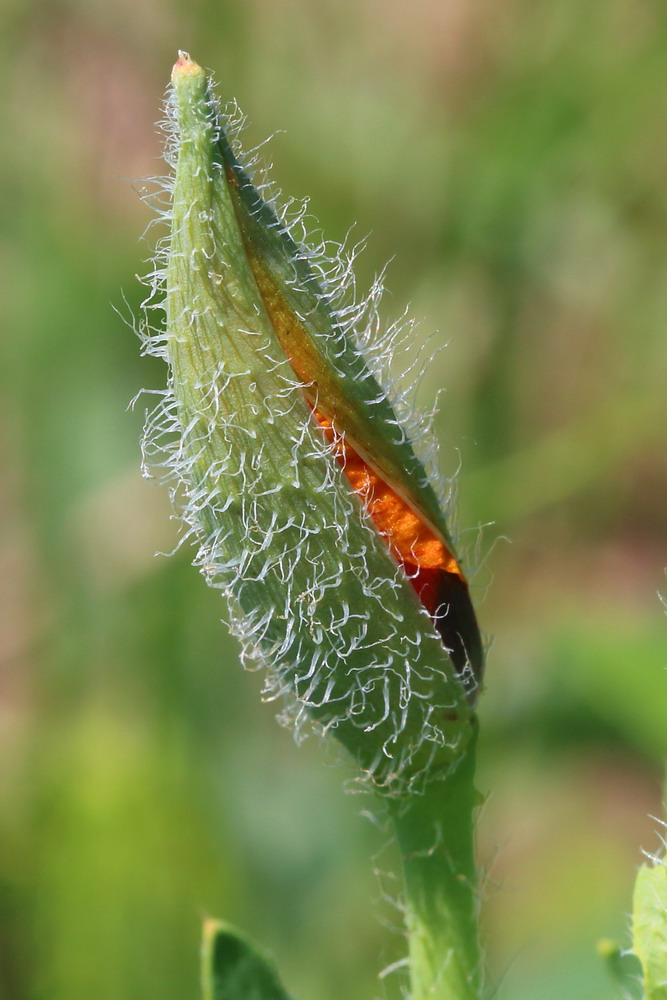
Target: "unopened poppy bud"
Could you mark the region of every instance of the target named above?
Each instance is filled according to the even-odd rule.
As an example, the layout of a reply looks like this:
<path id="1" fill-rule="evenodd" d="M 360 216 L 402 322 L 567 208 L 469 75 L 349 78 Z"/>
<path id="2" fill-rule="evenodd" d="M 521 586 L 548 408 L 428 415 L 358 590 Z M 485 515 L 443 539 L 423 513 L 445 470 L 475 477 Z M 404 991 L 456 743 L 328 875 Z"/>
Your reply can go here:
<path id="1" fill-rule="evenodd" d="M 441 775 L 458 759 L 471 734 L 471 699 L 481 674 L 482 651 L 475 617 L 437 495 L 388 395 L 362 348 L 363 334 L 350 319 L 355 311 L 335 309 L 335 293 L 319 278 L 313 261 L 255 189 L 231 146 L 204 71 L 183 52 L 174 67 L 168 106 L 172 124 L 171 155 L 175 165 L 170 235 L 160 276 L 166 319 L 166 330 L 148 338 L 149 350 L 166 359 L 170 368 L 169 390 L 147 423 L 146 452 L 151 466 L 162 464 L 175 483 L 174 494 L 181 516 L 199 545 L 196 561 L 209 582 L 225 591 L 232 630 L 241 640 L 245 659 L 266 665 L 268 696 L 285 696 L 298 726 L 308 717 L 338 738 L 377 786 L 399 796 L 430 776 Z"/>

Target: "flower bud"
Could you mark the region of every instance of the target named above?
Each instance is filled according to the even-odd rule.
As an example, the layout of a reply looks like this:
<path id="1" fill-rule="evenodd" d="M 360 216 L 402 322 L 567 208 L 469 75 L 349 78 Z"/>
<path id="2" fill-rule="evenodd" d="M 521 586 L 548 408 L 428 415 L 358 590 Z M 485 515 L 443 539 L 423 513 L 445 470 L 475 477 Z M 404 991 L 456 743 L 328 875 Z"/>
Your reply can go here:
<path id="1" fill-rule="evenodd" d="M 175 505 L 199 545 L 196 561 L 210 584 L 224 590 L 231 628 L 242 642 L 244 659 L 267 667 L 266 694 L 286 699 L 298 728 L 308 718 L 340 739 L 376 787 L 400 796 L 427 778 L 448 772 L 471 736 L 471 698 L 483 668 L 481 644 L 466 582 L 454 552 L 437 494 L 364 347 L 359 308 L 337 307 L 336 296 L 309 253 L 279 220 L 273 206 L 261 198 L 231 146 L 204 71 L 183 52 L 174 67 L 168 107 L 173 129 L 171 156 L 175 165 L 170 235 L 160 276 L 166 314 L 166 330 L 148 338 L 149 351 L 166 359 L 170 368 L 169 390 L 147 422 L 146 453 L 151 466 L 162 465 L 173 480 Z"/>

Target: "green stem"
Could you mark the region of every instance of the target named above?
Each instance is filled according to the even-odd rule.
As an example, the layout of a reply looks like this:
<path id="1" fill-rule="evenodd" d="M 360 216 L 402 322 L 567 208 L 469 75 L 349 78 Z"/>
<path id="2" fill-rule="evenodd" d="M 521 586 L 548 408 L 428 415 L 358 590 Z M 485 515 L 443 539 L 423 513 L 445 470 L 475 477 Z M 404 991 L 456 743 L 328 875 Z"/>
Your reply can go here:
<path id="1" fill-rule="evenodd" d="M 473 814 L 479 800 L 474 784 L 476 733 L 458 767 L 443 781 L 430 783 L 424 793 L 392 808 L 392 817 L 402 857 L 405 883 L 405 916 L 409 939 L 411 983 L 411 1000 L 479 1000 L 481 984 L 481 961 L 477 921 L 478 898 L 473 839 Z"/>

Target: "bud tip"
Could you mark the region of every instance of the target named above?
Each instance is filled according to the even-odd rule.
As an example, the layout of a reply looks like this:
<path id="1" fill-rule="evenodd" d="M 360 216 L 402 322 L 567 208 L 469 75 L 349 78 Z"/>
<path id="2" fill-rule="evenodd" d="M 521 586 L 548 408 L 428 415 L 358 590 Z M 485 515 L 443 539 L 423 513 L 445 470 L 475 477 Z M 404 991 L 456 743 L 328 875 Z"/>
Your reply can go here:
<path id="1" fill-rule="evenodd" d="M 176 78 L 195 73 L 201 73 L 202 69 L 191 57 L 186 51 L 179 50 L 178 54 L 178 58 L 173 67 L 172 72 L 172 81 Z"/>

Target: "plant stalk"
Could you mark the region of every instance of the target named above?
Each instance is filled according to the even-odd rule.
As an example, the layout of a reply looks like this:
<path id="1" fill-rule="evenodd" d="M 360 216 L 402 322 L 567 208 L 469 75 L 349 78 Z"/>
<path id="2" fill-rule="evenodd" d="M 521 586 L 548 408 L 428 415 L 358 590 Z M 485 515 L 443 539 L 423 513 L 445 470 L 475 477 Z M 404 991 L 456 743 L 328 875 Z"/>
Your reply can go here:
<path id="1" fill-rule="evenodd" d="M 402 859 L 405 887 L 405 919 L 408 932 L 411 985 L 411 1000 L 479 1000 L 481 985 L 481 958 L 478 927 L 478 891 L 474 852 L 474 811 L 480 799 L 474 785 L 476 731 L 457 768 L 443 780 L 429 783 L 424 793 L 390 807 Z"/>

